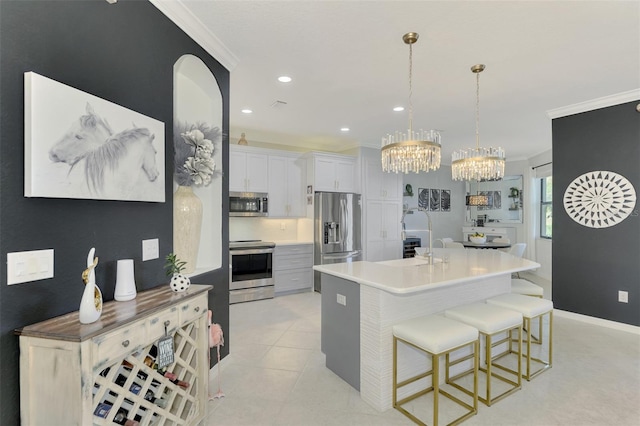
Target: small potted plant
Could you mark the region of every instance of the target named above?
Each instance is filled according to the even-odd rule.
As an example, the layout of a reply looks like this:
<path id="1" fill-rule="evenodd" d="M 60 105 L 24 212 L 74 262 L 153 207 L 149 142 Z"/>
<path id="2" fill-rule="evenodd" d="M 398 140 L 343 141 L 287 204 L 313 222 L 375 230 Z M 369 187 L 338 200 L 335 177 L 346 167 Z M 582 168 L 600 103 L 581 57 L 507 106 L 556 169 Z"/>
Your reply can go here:
<path id="1" fill-rule="evenodd" d="M 510 190 L 511 194 L 510 194 L 512 198 L 517 198 L 519 195 L 519 189 L 515 187 L 511 187 Z"/>
<path id="2" fill-rule="evenodd" d="M 189 278 L 181 273 L 185 268 L 186 262 L 181 260 L 173 253 L 169 253 L 166 258 L 165 268 L 167 271 L 167 276 L 171 276 L 170 285 L 171 289 L 175 292 L 181 292 L 187 290 L 191 283 Z"/>

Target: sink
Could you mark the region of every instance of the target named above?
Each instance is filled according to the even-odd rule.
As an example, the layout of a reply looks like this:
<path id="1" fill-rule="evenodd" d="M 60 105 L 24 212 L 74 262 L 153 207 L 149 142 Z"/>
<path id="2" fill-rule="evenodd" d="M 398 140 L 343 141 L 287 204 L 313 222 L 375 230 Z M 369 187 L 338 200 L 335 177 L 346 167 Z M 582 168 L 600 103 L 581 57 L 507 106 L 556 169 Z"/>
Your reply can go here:
<path id="1" fill-rule="evenodd" d="M 428 265 L 428 259 L 419 257 L 415 257 L 411 258 L 407 258 L 394 260 L 376 262 L 383 265 L 399 267 L 404 267 L 417 266 Z M 434 263 L 438 263 L 442 262 L 442 258 L 434 258 Z"/>

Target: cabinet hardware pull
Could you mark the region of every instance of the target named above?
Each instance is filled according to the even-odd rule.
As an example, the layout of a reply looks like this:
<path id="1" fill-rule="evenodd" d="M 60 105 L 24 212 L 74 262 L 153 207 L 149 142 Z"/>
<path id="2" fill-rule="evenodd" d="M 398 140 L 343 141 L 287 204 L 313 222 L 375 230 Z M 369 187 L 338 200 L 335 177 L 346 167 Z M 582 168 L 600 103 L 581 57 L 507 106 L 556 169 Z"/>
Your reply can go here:
<path id="1" fill-rule="evenodd" d="M 194 312 L 199 312 L 200 308 L 199 306 L 194 309 L 196 311 Z"/>
<path id="2" fill-rule="evenodd" d="M 170 321 L 168 320 L 167 319 L 164 323 L 164 326 L 167 327 L 170 325 Z"/>
<path id="3" fill-rule="evenodd" d="M 127 347 L 129 346 L 130 342 L 129 340 L 126 340 L 122 342 L 122 346 L 126 348 Z"/>

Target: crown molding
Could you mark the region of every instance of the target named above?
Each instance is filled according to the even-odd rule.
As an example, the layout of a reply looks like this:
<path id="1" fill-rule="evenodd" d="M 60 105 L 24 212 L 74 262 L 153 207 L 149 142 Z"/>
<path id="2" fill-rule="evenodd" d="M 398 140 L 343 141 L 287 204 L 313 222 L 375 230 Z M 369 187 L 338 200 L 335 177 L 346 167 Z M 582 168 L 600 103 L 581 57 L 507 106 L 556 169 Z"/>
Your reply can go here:
<path id="1" fill-rule="evenodd" d="M 571 105 L 550 110 L 547 111 L 547 116 L 551 119 L 558 118 L 598 109 L 616 105 L 637 100 L 640 100 L 640 89 L 634 89 L 632 90 L 591 100 Z"/>
<path id="2" fill-rule="evenodd" d="M 198 17 L 193 14 L 183 3 L 181 0 L 149 0 L 149 1 L 210 54 L 228 70 L 231 72 L 235 68 L 239 61 L 237 57 L 207 28 Z"/>

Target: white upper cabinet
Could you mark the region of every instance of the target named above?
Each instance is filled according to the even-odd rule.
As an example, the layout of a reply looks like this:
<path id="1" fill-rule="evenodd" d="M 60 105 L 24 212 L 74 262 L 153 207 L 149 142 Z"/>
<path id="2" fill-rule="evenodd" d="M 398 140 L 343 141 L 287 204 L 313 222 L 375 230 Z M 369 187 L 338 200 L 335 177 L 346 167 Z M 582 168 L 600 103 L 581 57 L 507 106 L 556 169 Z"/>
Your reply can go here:
<path id="1" fill-rule="evenodd" d="M 357 192 L 356 169 L 356 162 L 354 157 L 339 155 L 321 154 L 315 153 L 312 155 L 314 191 L 341 192 Z"/>
<path id="2" fill-rule="evenodd" d="M 301 158 L 281 155 L 269 155 L 269 186 L 268 190 L 269 196 L 269 217 L 301 217 L 305 215 L 304 204 L 305 172 L 304 162 Z"/>
<path id="3" fill-rule="evenodd" d="M 229 190 L 239 192 L 268 192 L 268 158 L 267 154 L 248 152 L 243 150 L 235 146 L 231 146 L 229 157 Z"/>
<path id="4" fill-rule="evenodd" d="M 382 171 L 382 167 L 380 159 L 366 158 L 364 161 L 366 195 L 368 200 L 394 200 L 401 201 L 402 197 L 402 191 L 403 175 L 398 173 L 387 173 Z"/>

